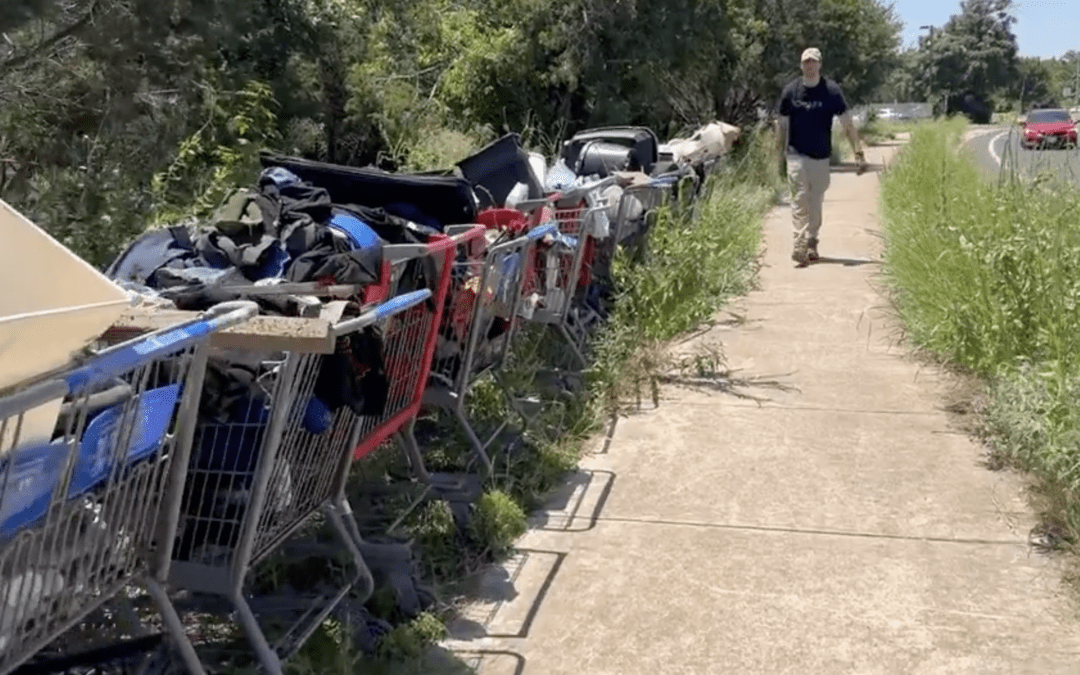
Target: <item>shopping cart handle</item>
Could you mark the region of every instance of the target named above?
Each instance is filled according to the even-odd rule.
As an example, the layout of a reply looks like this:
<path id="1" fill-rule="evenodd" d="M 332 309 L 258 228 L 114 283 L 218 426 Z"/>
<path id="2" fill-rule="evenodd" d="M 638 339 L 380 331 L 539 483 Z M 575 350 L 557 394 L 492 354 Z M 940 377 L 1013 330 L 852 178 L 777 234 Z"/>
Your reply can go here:
<path id="1" fill-rule="evenodd" d="M 118 376 L 138 365 L 181 350 L 205 336 L 228 327 L 242 323 L 258 314 L 258 304 L 248 301 L 231 301 L 217 306 L 204 313 L 200 319 L 175 327 L 158 331 L 133 342 L 126 343 L 105 351 L 87 364 L 74 370 L 65 377 L 69 393 L 76 393 L 89 385 Z"/>
<path id="2" fill-rule="evenodd" d="M 515 209 L 522 213 L 527 214 L 552 203 L 556 202 L 557 194 L 548 194 L 545 197 L 520 201 L 515 205 Z"/>
<path id="3" fill-rule="evenodd" d="M 487 231 L 483 225 L 469 225 L 459 232 L 456 227 L 449 229 L 445 235 L 433 242 L 424 244 L 391 244 L 383 247 L 383 259 L 392 263 L 415 259 L 427 255 L 433 255 L 447 251 L 467 241 L 481 237 Z"/>
<path id="4" fill-rule="evenodd" d="M 554 222 L 549 222 L 531 229 L 526 235 L 526 239 L 530 241 L 538 240 L 545 236 L 557 232 L 557 224 Z"/>
<path id="5" fill-rule="evenodd" d="M 390 244 L 383 247 L 383 259 L 387 262 L 394 263 L 416 259 L 428 253 L 429 249 L 429 244 Z"/>
<path id="6" fill-rule="evenodd" d="M 441 253 L 456 247 L 462 244 L 484 236 L 487 230 L 483 225 L 472 225 L 469 229 L 452 235 L 441 240 L 427 244 L 426 254 L 436 254 Z"/>
<path id="7" fill-rule="evenodd" d="M 381 320 L 419 304 L 431 297 L 432 293 L 430 289 L 420 289 L 396 297 L 377 306 L 369 311 L 375 314 L 375 320 Z"/>
<path id="8" fill-rule="evenodd" d="M 664 176 L 662 177 L 658 177 L 651 179 L 649 185 L 671 185 L 677 183 L 680 177 L 674 176 Z"/>
<path id="9" fill-rule="evenodd" d="M 596 190 L 608 187 L 616 184 L 618 180 L 618 176 L 609 176 L 583 186 L 582 187 L 588 190 Z"/>
<path id="10" fill-rule="evenodd" d="M 413 307 L 427 300 L 433 295 L 429 289 L 422 289 L 397 296 L 363 313 L 359 316 L 335 325 L 333 330 L 336 337 L 350 333 Z"/>
<path id="11" fill-rule="evenodd" d="M 259 311 L 259 305 L 253 301 L 243 300 L 220 302 L 201 314 L 200 318 L 210 324 L 212 330 L 219 330 L 233 326 L 248 320 L 258 315 Z"/>
<path id="12" fill-rule="evenodd" d="M 577 247 L 579 239 L 573 235 L 559 233 L 555 233 L 553 236 L 554 243 L 562 244 L 568 248 L 573 249 Z"/>
<path id="13" fill-rule="evenodd" d="M 475 224 L 461 224 L 457 225 L 449 225 L 444 228 L 444 234 L 451 237 L 466 232 L 471 231 Z"/>
<path id="14" fill-rule="evenodd" d="M 591 182 L 572 186 L 560 195 L 560 201 L 571 199 L 579 199 L 591 193 L 597 192 L 617 183 L 618 178 L 615 176 L 609 176 Z"/>

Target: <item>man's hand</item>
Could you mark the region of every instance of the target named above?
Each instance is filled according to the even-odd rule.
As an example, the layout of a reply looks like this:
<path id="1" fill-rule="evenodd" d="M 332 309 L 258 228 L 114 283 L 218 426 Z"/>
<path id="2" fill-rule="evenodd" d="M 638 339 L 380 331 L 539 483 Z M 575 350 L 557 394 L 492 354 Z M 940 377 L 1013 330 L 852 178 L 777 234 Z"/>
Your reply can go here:
<path id="1" fill-rule="evenodd" d="M 777 144 L 776 149 L 777 153 L 778 165 L 777 163 L 780 178 L 786 180 L 787 178 L 787 164 L 786 159 L 789 136 L 788 138 L 790 121 L 788 117 L 781 114 L 777 120 Z"/>
<path id="2" fill-rule="evenodd" d="M 867 169 L 867 163 L 865 157 L 864 151 L 857 151 L 855 155 L 857 167 L 856 174 L 861 176 Z"/>
<path id="3" fill-rule="evenodd" d="M 857 165 L 857 175 L 861 175 L 866 171 L 867 167 L 864 153 L 860 148 L 859 136 L 852 117 L 850 111 L 847 111 L 840 116 L 841 124 L 851 144 L 851 147 L 855 154 Z"/>

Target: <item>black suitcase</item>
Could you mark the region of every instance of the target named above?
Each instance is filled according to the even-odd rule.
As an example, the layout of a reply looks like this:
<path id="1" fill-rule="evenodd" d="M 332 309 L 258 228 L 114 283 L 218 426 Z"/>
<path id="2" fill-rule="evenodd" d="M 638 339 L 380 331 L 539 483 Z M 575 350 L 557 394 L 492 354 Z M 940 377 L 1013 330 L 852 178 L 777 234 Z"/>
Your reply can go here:
<path id="1" fill-rule="evenodd" d="M 577 168 L 585 162 L 590 166 L 581 166 L 583 171 L 596 165 L 600 155 L 611 157 L 616 154 L 612 145 L 626 146 L 629 150 L 626 170 L 639 170 L 649 175 L 659 156 L 659 142 L 654 132 L 646 127 L 620 126 L 589 129 L 576 134 L 562 145 L 562 157 L 568 167 L 578 173 Z M 595 157 L 590 157 L 583 153 L 588 148 Z M 593 143 L 600 142 L 602 146 Z"/>
<path id="2" fill-rule="evenodd" d="M 519 135 L 511 132 L 456 164 L 474 189 L 482 210 L 491 207 L 501 207 L 505 205 L 506 198 L 517 183 L 524 183 L 529 187 L 528 199 L 537 199 L 544 196 L 544 191 L 529 162 L 529 155 L 521 144 Z"/>
<path id="3" fill-rule="evenodd" d="M 448 225 L 476 223 L 477 213 L 476 196 L 467 180 L 453 176 L 391 173 L 368 167 L 353 167 L 319 162 L 293 157 L 263 152 L 259 159 L 264 168 L 279 167 L 289 170 L 300 178 L 326 190 L 334 203 L 344 205 L 353 204 L 376 208 L 398 205 L 409 205 L 440 225 L 439 230 Z"/>

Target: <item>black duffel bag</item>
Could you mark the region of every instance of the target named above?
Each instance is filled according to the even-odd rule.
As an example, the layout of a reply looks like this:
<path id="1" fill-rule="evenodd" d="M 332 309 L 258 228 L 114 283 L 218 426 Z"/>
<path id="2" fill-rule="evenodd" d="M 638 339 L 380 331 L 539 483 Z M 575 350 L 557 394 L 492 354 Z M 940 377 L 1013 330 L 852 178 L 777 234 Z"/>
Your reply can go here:
<path id="1" fill-rule="evenodd" d="M 391 173 L 368 167 L 354 167 L 318 162 L 295 157 L 264 152 L 259 158 L 263 167 L 282 167 L 297 175 L 301 179 L 326 190 L 335 204 L 352 204 L 383 209 L 389 214 L 405 218 L 441 231 L 448 225 L 475 223 L 477 214 L 477 202 L 470 183 L 462 178 L 450 176 Z"/>

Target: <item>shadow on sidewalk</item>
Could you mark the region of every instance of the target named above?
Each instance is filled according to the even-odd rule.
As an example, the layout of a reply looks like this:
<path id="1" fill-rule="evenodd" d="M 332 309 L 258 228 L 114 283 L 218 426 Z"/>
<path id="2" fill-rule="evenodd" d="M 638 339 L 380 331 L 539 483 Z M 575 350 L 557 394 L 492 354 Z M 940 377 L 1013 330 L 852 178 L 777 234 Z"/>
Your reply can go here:
<path id="1" fill-rule="evenodd" d="M 841 163 L 843 164 L 835 165 L 830 167 L 830 172 L 835 174 L 842 173 L 857 173 L 858 168 L 856 164 L 852 163 Z M 878 173 L 882 171 L 884 167 L 880 164 L 868 163 L 864 174 L 874 173 Z"/>
<path id="2" fill-rule="evenodd" d="M 431 668 L 444 668 L 444 670 L 430 670 L 425 672 L 436 672 L 451 675 L 478 672 L 479 668 L 489 664 L 500 672 L 508 672 L 513 665 L 512 675 L 521 675 L 525 672 L 526 658 L 519 653 L 508 650 L 486 649 L 454 649 L 452 653 L 456 658 L 463 658 L 469 661 L 469 670 L 450 670 L 457 665 L 452 663 L 448 668 L 443 662 L 432 659 L 430 663 L 424 664 Z"/>
<path id="3" fill-rule="evenodd" d="M 564 552 L 537 549 L 519 548 L 509 560 L 485 569 L 468 581 L 470 596 L 481 602 L 459 609 L 447 624 L 450 639 L 467 641 L 487 638 L 502 639 L 524 639 L 528 637 L 532 626 L 545 599 L 569 554 Z M 493 630 L 498 615 L 503 618 Z"/>
<path id="4" fill-rule="evenodd" d="M 821 264 L 833 264 L 851 267 L 855 267 L 870 264 L 880 264 L 880 261 L 871 259 L 845 258 L 838 258 L 826 256 L 821 256 L 815 261 L 808 264 L 811 266 Z"/>

